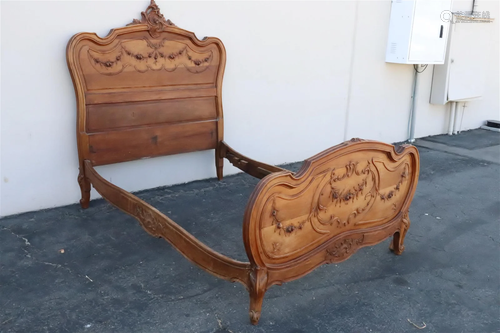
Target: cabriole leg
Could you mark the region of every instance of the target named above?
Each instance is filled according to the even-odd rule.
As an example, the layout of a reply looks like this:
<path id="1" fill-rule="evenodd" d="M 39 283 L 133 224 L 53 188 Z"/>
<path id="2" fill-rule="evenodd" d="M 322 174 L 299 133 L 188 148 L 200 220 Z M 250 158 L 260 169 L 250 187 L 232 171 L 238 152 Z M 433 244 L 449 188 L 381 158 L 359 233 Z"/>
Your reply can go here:
<path id="1" fill-rule="evenodd" d="M 81 197 L 80 204 L 83 209 L 89 208 L 90 194 L 91 189 L 90 185 L 90 181 L 85 176 L 83 171 L 81 170 L 83 169 L 81 166 L 80 171 L 78 177 L 78 181 L 81 191 Z"/>
<path id="2" fill-rule="evenodd" d="M 390 250 L 392 250 L 395 254 L 400 255 L 403 253 L 404 249 L 404 240 L 407 232 L 410 226 L 410 221 L 408 211 L 404 213 L 401 224 L 400 230 L 398 231 L 394 234 L 393 239 L 390 245 Z"/>
<path id="3" fill-rule="evenodd" d="M 249 312 L 250 320 L 253 325 L 257 324 L 260 318 L 262 305 L 267 286 L 267 273 L 266 269 L 254 268 L 250 275 L 250 284 L 249 288 L 250 302 L 250 308 Z"/>

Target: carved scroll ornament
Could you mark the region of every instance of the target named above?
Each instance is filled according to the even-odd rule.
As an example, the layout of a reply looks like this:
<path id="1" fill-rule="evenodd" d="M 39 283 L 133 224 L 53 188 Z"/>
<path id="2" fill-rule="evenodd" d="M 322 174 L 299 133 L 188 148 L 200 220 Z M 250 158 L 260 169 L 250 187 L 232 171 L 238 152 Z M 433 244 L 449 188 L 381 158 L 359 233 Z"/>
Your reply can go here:
<path id="1" fill-rule="evenodd" d="M 392 169 L 387 169 L 387 165 L 382 161 L 374 159 L 366 161 L 364 168 L 359 167 L 359 162 L 348 162 L 345 166 L 343 172 L 334 168 L 326 170 L 319 178 L 317 182 L 311 182 L 308 186 L 316 186 L 315 193 L 311 198 L 311 210 L 305 219 L 298 222 L 286 223 L 279 215 L 282 200 L 300 200 L 306 191 L 301 192 L 298 196 L 291 197 L 281 194 L 277 194 L 272 197 L 271 224 L 280 235 L 286 236 L 304 229 L 304 224 L 309 223 L 316 232 L 322 234 L 330 232 L 323 226 L 334 226 L 338 229 L 347 227 L 361 214 L 365 212 L 374 204 L 376 199 L 380 199 L 381 203 L 385 203 L 395 198 L 397 194 L 408 177 L 409 169 L 409 162 L 404 162 Z M 391 172 L 399 172 L 398 180 L 389 191 L 382 193 L 380 189 L 380 174 L 377 164 Z M 347 215 L 342 216 L 335 212 L 338 207 L 353 206 Z M 392 215 L 397 203 L 393 203 L 388 213 Z M 364 221 L 355 221 L 355 224 L 360 222 Z"/>
<path id="2" fill-rule="evenodd" d="M 326 262 L 337 262 L 346 259 L 356 251 L 362 244 L 364 240 L 364 235 L 359 236 L 351 238 L 345 238 L 340 240 L 336 242 L 326 250 Z"/>
<path id="3" fill-rule="evenodd" d="M 141 20 L 135 19 L 130 23 L 127 26 L 139 24 L 147 24 L 149 28 L 149 32 L 152 37 L 155 38 L 159 37 L 160 33 L 164 31 L 166 27 L 171 26 L 176 26 L 173 22 L 168 19 L 165 19 L 158 6 L 154 0 L 151 0 L 150 4 L 144 12 L 141 12 Z"/>

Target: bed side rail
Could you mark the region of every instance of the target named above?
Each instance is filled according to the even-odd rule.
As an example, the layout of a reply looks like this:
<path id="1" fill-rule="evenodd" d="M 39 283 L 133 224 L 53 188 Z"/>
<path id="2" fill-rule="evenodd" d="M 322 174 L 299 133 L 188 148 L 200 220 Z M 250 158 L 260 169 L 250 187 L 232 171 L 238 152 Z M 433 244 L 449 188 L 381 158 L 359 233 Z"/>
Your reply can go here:
<path id="1" fill-rule="evenodd" d="M 220 150 L 221 157 L 225 158 L 233 165 L 248 174 L 254 177 L 261 179 L 268 175 L 272 173 L 284 171 L 288 171 L 288 170 L 275 166 L 270 165 L 254 160 L 243 155 L 239 153 L 228 145 L 223 141 L 220 144 Z"/>
<path id="2" fill-rule="evenodd" d="M 213 250 L 201 242 L 172 220 L 152 206 L 128 192 L 116 186 L 102 178 L 93 167 L 89 160 L 84 161 L 86 175 L 96 190 L 110 203 L 138 220 L 143 228 L 153 236 L 164 238 L 178 251 L 186 258 L 206 271 L 216 276 L 233 282 L 238 281 L 248 288 L 249 283 L 250 263 L 246 262 L 241 262 L 227 257 Z"/>

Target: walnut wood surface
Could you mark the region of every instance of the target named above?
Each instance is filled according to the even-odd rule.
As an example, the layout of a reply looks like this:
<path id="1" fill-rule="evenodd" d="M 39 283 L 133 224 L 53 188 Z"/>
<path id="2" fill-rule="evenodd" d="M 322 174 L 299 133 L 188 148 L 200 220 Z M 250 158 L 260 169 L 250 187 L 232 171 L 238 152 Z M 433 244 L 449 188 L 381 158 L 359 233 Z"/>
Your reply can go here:
<path id="1" fill-rule="evenodd" d="M 141 14 L 141 20 L 134 20 L 129 26 L 112 30 L 107 37 L 101 38 L 93 33 L 78 33 L 70 40 L 67 47 L 67 62 L 74 84 L 77 102 L 77 139 L 81 173 L 85 179 L 83 161 L 89 159 L 95 166 L 157 156 L 217 148 L 223 137 L 223 118 L 221 98 L 222 81 L 226 58 L 224 46 L 218 38 L 207 38 L 200 40 L 191 32 L 179 28 L 164 18 L 153 1 L 146 11 Z"/>
<path id="2" fill-rule="evenodd" d="M 233 165 L 243 171 L 255 177 L 260 179 L 270 174 L 275 172 L 288 171 L 284 169 L 276 166 L 269 165 L 261 162 L 256 161 L 241 154 L 236 151 L 224 142 L 221 142 L 219 152 L 220 150 L 220 157 L 226 158 Z"/>
<path id="3" fill-rule="evenodd" d="M 242 283 L 248 290 L 250 298 L 250 320 L 254 325 L 259 321 L 264 295 L 270 286 L 299 278 L 320 265 L 347 260 L 358 248 L 375 244 L 394 235 L 390 249 L 400 255 L 404 249 L 404 239 L 410 225 L 408 212 L 417 184 L 419 172 L 419 157 L 416 147 L 406 145 L 398 148 L 384 143 L 354 139 L 326 150 L 306 160 L 298 173 L 256 161 L 239 153 L 223 141 L 223 121 L 221 91 L 226 56 L 224 45 L 216 38 L 197 39 L 193 33 L 176 27 L 171 21 L 164 18 L 155 2 L 151 0 L 151 5 L 127 27 L 114 29 L 105 39 L 91 33 L 76 34 L 67 46 L 67 61 L 76 93 L 77 109 L 77 139 L 80 168 L 78 179 L 82 196 L 80 203 L 84 209 L 89 205 L 91 184 L 110 203 L 137 219 L 145 230 L 153 236 L 164 238 L 186 258 L 206 271 L 221 278 Z M 222 179 L 224 158 L 241 170 L 261 180 L 253 191 L 246 208 L 243 226 L 243 239 L 249 262 L 236 261 L 210 249 L 165 215 L 130 193 L 108 182 L 97 173 L 94 166 L 150 157 L 215 148 L 215 161 L 218 179 Z"/>
<path id="4" fill-rule="evenodd" d="M 305 161 L 300 171 L 295 174 L 288 171 L 284 171 L 272 174 L 261 181 L 253 192 L 247 207 L 244 224 L 244 240 L 248 257 L 253 265 L 268 268 L 267 285 L 277 284 L 298 278 L 320 264 L 343 261 L 355 252 L 358 248 L 380 242 L 400 230 L 406 230 L 407 213 L 418 181 L 419 165 L 418 151 L 412 146 L 404 146 L 402 151 L 396 152 L 393 146 L 378 142 L 355 139 L 327 150 Z M 403 236 L 395 251 L 402 252 Z"/>

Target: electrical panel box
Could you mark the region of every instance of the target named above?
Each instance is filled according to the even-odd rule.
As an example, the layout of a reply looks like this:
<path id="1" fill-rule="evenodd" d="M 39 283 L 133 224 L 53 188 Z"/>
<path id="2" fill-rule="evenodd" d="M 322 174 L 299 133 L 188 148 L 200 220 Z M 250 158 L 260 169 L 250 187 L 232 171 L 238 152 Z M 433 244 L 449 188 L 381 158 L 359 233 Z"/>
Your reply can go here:
<path id="1" fill-rule="evenodd" d="M 452 0 L 393 0 L 391 10 L 389 32 L 386 54 L 386 62 L 392 63 L 409 64 L 443 64 L 445 59 L 447 40 L 450 22 L 452 18 L 451 10 Z"/>
<path id="2" fill-rule="evenodd" d="M 455 16 L 451 29 L 445 61 L 443 65 L 434 66 L 431 92 L 430 103 L 435 104 L 445 104 L 449 101 L 461 102 L 481 98 L 485 85 L 485 75 L 487 70 L 488 58 L 491 42 L 491 37 L 494 27 L 491 23 L 494 19 L 486 18 L 485 19 L 468 16 Z"/>

